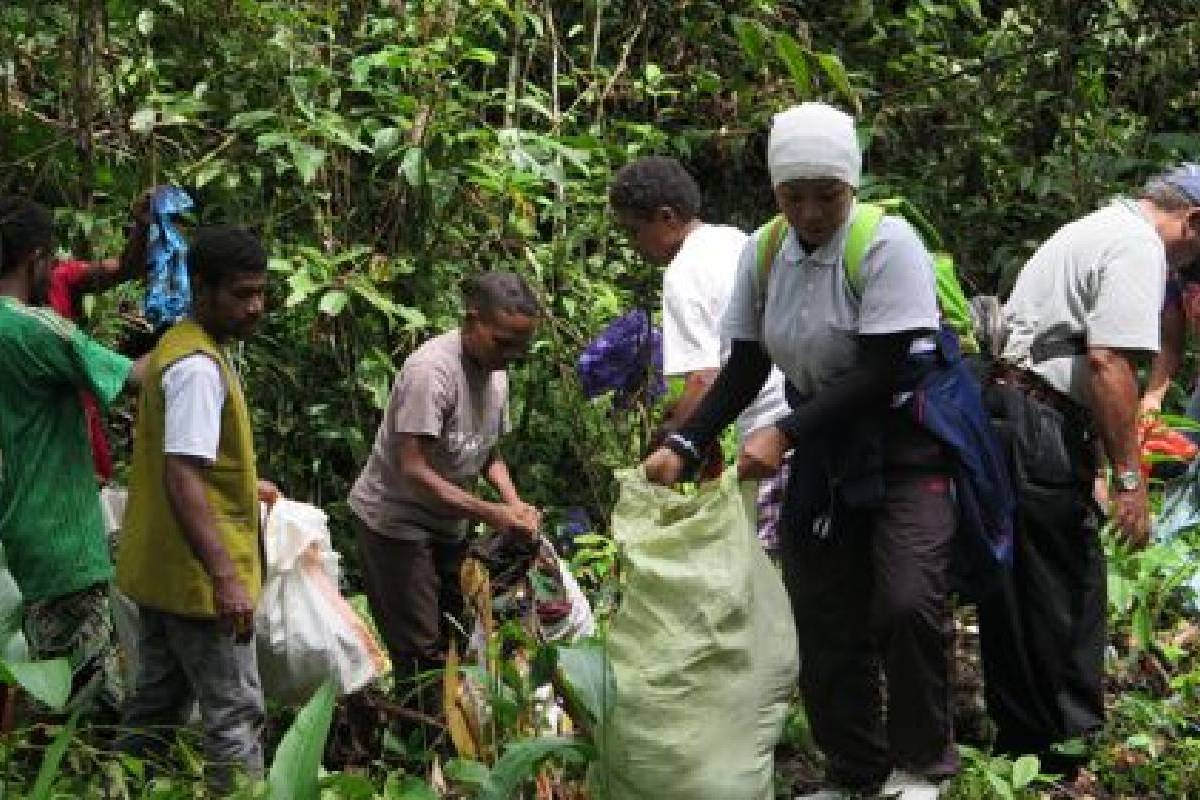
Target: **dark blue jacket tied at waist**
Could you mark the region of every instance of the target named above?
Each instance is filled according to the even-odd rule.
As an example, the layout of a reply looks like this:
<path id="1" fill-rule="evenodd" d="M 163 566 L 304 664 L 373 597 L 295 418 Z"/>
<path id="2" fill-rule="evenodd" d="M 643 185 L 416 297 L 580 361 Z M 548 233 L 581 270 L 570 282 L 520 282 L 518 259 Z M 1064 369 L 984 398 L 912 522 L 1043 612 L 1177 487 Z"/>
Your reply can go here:
<path id="1" fill-rule="evenodd" d="M 955 590 L 971 599 L 988 590 L 1001 571 L 1011 566 L 1015 519 L 1015 501 L 1007 459 L 985 411 L 979 380 L 962 356 L 955 333 L 943 325 L 935 352 L 908 355 L 898 383 L 910 396 L 890 413 L 903 415 L 943 445 L 959 510 L 954 563 Z M 836 439 L 798 448 L 792 464 L 792 476 L 785 498 L 784 518 L 790 535 L 806 535 L 813 518 L 827 512 L 831 502 L 854 508 L 870 507 L 883 501 L 885 480 L 884 419 L 859 419 L 839 430 Z M 807 458 L 820 462 L 818 469 L 805 469 L 801 462 Z M 794 402 L 794 392 L 788 391 L 789 400 Z"/>

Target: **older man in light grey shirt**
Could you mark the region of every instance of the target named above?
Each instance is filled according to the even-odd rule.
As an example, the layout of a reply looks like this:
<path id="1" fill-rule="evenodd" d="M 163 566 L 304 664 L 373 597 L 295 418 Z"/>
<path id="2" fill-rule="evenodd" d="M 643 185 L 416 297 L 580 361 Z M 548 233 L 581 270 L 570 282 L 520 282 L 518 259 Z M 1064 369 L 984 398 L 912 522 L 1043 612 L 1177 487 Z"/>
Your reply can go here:
<path id="1" fill-rule="evenodd" d="M 1010 330 L 995 384 L 987 392 L 997 430 L 1008 444 L 1018 505 L 1014 568 L 1009 582 L 979 605 L 986 689 L 990 715 L 998 726 L 997 749 L 1013 754 L 1040 753 L 1052 770 L 1069 772 L 1079 765 L 1053 751 L 1053 743 L 1092 732 L 1103 724 L 1103 652 L 1106 645 L 1106 566 L 1098 535 L 1103 513 L 1093 496 L 1100 449 L 1106 455 L 1114 476 L 1112 515 L 1126 540 L 1138 547 L 1149 537 L 1146 491 L 1140 472 L 1136 427 L 1139 400 L 1136 359 L 1149 357 L 1159 348 L 1159 319 L 1168 265 L 1182 265 L 1200 255 L 1200 169 L 1187 164 L 1152 181 L 1139 199 L 1119 198 L 1107 206 L 1061 228 L 1040 247 L 1021 272 L 1004 312 Z"/>

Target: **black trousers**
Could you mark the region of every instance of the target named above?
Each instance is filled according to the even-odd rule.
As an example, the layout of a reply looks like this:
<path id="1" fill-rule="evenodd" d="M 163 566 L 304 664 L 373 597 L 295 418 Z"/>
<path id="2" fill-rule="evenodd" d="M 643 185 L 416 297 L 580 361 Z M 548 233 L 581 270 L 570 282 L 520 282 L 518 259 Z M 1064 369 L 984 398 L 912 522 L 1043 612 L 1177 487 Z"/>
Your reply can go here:
<path id="1" fill-rule="evenodd" d="M 980 644 L 989 714 L 997 726 L 996 750 L 1007 753 L 1039 753 L 1047 756 L 1050 745 L 1098 729 L 1103 723 L 1103 655 L 1106 644 L 1106 565 L 1098 534 L 1102 514 L 1093 496 L 1097 464 L 1095 440 L 1085 414 L 1054 407 L 1011 385 L 992 385 L 984 391 L 988 411 L 1009 452 L 1018 506 L 1013 569 L 999 588 L 979 602 Z"/>
<path id="2" fill-rule="evenodd" d="M 365 587 L 371 611 L 392 660 L 398 695 L 404 696 L 412 691 L 414 679 L 422 673 L 444 667 L 449 638 L 455 630 L 449 619 L 462 619 L 464 602 L 459 581 L 459 571 L 467 550 L 467 542 L 451 542 L 430 538 L 414 541 L 386 537 L 375 532 L 353 516 Z M 435 687 L 418 698 L 424 710 L 434 712 L 440 707 L 434 699 L 439 690 Z"/>
<path id="3" fill-rule="evenodd" d="M 886 478 L 882 503 L 854 510 L 825 491 L 826 474 L 816 446 L 797 451 L 786 504 L 780 555 L 797 625 L 801 659 L 800 689 L 815 740 L 826 756 L 828 782 L 845 788 L 873 790 L 896 765 L 934 776 L 952 774 L 958 765 L 952 730 L 951 658 L 952 616 L 948 601 L 950 550 L 956 523 L 955 502 L 939 446 L 913 427 L 891 438 L 885 450 Z M 885 724 L 883 677 L 886 681 L 887 711 Z"/>

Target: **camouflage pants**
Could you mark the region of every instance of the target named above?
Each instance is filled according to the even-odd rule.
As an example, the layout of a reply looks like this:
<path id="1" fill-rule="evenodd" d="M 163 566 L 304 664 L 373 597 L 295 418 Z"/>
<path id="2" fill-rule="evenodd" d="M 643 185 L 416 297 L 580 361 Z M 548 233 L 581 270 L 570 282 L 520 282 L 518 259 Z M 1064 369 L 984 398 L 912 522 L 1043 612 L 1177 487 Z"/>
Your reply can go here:
<path id="1" fill-rule="evenodd" d="M 24 628 L 32 660 L 66 658 L 72 670 L 72 685 L 67 710 L 86 709 L 101 719 L 117 719 L 121 708 L 123 693 L 107 583 L 99 583 L 81 591 L 46 600 L 27 603 L 25 609 Z"/>

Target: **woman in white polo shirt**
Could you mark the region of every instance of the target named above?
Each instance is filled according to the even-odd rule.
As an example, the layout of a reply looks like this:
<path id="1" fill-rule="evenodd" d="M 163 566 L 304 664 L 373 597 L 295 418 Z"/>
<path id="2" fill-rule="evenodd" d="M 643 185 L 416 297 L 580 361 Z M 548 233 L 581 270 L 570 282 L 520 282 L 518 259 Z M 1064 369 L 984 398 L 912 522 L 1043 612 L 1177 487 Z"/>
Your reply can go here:
<path id="1" fill-rule="evenodd" d="M 811 797 L 832 798 L 884 788 L 907 798 L 936 798 L 937 781 L 958 769 L 952 730 L 949 652 L 952 621 L 947 599 L 950 546 L 956 521 L 947 454 L 912 420 L 900 374 L 910 355 L 935 351 L 939 317 L 931 257 L 912 228 L 900 218 L 884 217 L 863 259 L 860 293 L 848 284 L 843 256 L 862 164 L 852 118 L 828 105 L 807 102 L 775 116 L 768 145 L 768 161 L 778 207 L 789 227 L 769 271 L 758 266 L 760 228 L 743 249 L 737 283 L 723 324 L 732 344 L 731 356 L 695 414 L 643 465 L 650 480 L 667 485 L 677 482 L 704 447 L 756 397 L 774 363 L 786 375 L 790 415 L 748 437 L 737 465 L 743 478 L 760 479 L 774 473 L 786 451 L 795 448 L 782 525 L 781 556 L 796 619 L 802 659 L 801 690 L 816 741 L 827 757 L 826 787 Z M 884 722 L 882 677 L 887 679 L 888 711 Z"/>

